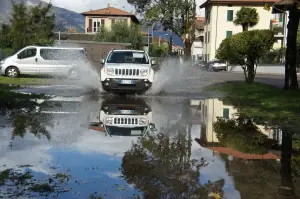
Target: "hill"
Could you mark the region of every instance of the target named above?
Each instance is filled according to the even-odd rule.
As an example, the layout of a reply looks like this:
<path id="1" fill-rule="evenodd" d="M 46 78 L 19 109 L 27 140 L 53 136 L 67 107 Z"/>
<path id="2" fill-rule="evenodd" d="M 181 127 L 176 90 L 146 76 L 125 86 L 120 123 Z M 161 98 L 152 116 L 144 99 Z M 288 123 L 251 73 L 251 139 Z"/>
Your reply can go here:
<path id="1" fill-rule="evenodd" d="M 54 11 L 56 17 L 55 22 L 56 25 L 55 30 L 56 32 L 59 29 L 64 32 L 65 31 L 69 28 L 73 28 L 77 30 L 77 32 L 84 32 L 84 16 L 78 13 L 62 8 L 55 6 L 53 6 L 53 13 Z M 5 24 L 9 24 L 10 22 L 11 8 L 11 0 L 0 0 L 0 24 L 5 23 Z M 39 0 L 13 0 L 17 3 L 19 3 L 23 1 L 29 6 L 33 6 L 38 5 L 41 1 L 42 3 L 43 4 L 47 4 L 43 1 Z"/>

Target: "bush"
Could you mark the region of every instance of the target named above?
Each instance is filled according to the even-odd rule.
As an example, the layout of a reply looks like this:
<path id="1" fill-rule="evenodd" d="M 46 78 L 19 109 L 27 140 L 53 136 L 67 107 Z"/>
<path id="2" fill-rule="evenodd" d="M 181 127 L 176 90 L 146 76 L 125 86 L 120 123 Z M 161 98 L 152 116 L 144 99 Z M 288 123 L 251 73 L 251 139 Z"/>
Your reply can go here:
<path id="1" fill-rule="evenodd" d="M 242 66 L 244 70 L 245 78 L 247 83 L 253 83 L 256 73 L 256 68 L 260 58 L 267 52 L 272 48 L 275 41 L 273 31 L 269 30 L 252 30 L 236 34 L 229 38 L 224 39 L 220 45 L 216 56 L 219 59 L 231 63 L 236 63 Z"/>
<path id="2" fill-rule="evenodd" d="M 131 48 L 140 50 L 143 48 L 144 44 L 140 26 L 135 24 L 128 25 L 127 22 L 117 22 L 111 26 L 111 30 L 109 30 L 104 27 L 102 27 L 96 37 L 96 41 L 107 42 L 130 43 L 131 43 Z"/>
<path id="3" fill-rule="evenodd" d="M 228 147 L 235 149 L 242 152 L 254 154 L 263 154 L 267 153 L 268 146 L 267 145 L 267 136 L 262 133 L 252 121 L 251 119 L 240 115 L 238 119 L 231 119 L 227 120 L 222 118 L 217 118 L 217 121 L 213 123 L 213 128 L 216 133 L 217 137 L 221 143 Z"/>

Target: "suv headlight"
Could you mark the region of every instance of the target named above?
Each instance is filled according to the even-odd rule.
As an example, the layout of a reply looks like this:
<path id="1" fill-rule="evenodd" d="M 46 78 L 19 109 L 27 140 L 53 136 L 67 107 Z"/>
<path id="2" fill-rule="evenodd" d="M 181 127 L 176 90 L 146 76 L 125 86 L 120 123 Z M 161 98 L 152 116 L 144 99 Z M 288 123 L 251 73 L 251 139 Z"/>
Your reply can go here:
<path id="1" fill-rule="evenodd" d="M 142 69 L 141 68 L 140 73 L 142 76 L 146 76 L 148 73 L 148 69 Z"/>
<path id="2" fill-rule="evenodd" d="M 110 75 L 114 75 L 114 69 L 112 68 L 107 68 L 107 74 Z"/>
<path id="3" fill-rule="evenodd" d="M 140 120 L 139 118 L 139 125 L 146 125 L 147 124 L 147 120 L 145 118 L 141 118 Z"/>
<path id="4" fill-rule="evenodd" d="M 105 120 L 105 124 L 113 124 L 113 118 L 106 118 Z"/>

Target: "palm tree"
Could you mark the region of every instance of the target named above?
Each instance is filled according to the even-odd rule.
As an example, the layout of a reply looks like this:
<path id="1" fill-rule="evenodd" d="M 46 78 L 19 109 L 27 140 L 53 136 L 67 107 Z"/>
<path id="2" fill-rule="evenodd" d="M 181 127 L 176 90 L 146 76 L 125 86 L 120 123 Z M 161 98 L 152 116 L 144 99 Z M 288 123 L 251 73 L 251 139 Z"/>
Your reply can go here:
<path id="1" fill-rule="evenodd" d="M 243 33 L 244 31 L 248 31 L 249 27 L 253 27 L 254 26 L 258 23 L 259 19 L 259 14 L 258 14 L 256 9 L 255 8 L 251 8 L 243 7 L 236 13 L 236 17 L 234 21 L 233 21 L 235 25 L 241 25 L 243 29 Z"/>

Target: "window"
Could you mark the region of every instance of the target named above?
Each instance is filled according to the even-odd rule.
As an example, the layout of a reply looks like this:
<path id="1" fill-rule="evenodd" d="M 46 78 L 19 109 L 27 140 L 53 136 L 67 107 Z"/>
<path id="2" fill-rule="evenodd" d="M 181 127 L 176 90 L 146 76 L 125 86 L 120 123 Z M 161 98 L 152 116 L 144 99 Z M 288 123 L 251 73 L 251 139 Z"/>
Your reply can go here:
<path id="1" fill-rule="evenodd" d="M 205 43 L 207 43 L 207 32 L 205 32 Z"/>
<path id="2" fill-rule="evenodd" d="M 104 25 L 104 19 L 94 18 L 91 20 L 93 21 L 92 26 L 92 31 L 95 32 L 99 32 L 102 24 Z"/>
<path id="3" fill-rule="evenodd" d="M 223 108 L 223 118 L 229 119 L 229 109 L 227 108 Z"/>
<path id="4" fill-rule="evenodd" d="M 206 105 L 204 110 L 205 114 L 205 117 L 207 117 L 207 107 Z"/>
<path id="5" fill-rule="evenodd" d="M 208 36 L 207 34 L 208 39 L 207 37 L 207 43 L 211 42 L 210 41 L 210 31 L 208 31 Z"/>
<path id="6" fill-rule="evenodd" d="M 18 58 L 21 59 L 29 58 L 34 57 L 36 56 L 37 50 L 36 48 L 28 48 L 24 50 L 18 54 Z"/>
<path id="7" fill-rule="evenodd" d="M 233 21 L 233 10 L 227 10 L 227 21 Z"/>
<path id="8" fill-rule="evenodd" d="M 206 13 L 206 23 L 208 23 L 209 25 L 210 21 L 210 17 L 211 13 L 212 12 L 208 11 Z"/>
<path id="9" fill-rule="evenodd" d="M 84 60 L 85 54 L 84 50 L 68 49 L 41 49 L 40 52 L 41 57 L 45 60 L 58 60 L 73 61 L 77 61 Z"/>
<path id="10" fill-rule="evenodd" d="M 232 31 L 226 31 L 226 38 L 230 38 L 232 35 Z"/>
<path id="11" fill-rule="evenodd" d="M 111 53 L 110 53 L 108 58 L 107 63 L 134 63 L 145 64 L 149 64 L 149 62 L 148 58 L 145 53 L 141 52 L 123 51 L 115 51 Z"/>
<path id="12" fill-rule="evenodd" d="M 283 22 L 284 15 L 285 14 L 281 13 L 279 15 L 279 22 Z"/>

